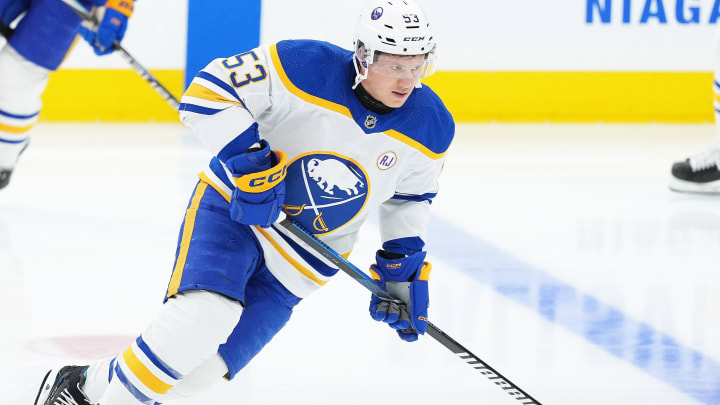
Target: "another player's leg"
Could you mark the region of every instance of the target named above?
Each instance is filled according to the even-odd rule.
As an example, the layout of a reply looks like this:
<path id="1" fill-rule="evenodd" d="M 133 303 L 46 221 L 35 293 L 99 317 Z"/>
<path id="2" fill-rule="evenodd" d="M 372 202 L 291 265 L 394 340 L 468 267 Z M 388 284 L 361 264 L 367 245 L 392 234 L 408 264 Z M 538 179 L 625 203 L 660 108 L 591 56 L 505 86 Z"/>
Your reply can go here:
<path id="1" fill-rule="evenodd" d="M 41 96 L 47 84 L 49 72 L 57 69 L 66 55 L 76 37 L 76 31 L 81 21 L 68 6 L 57 0 L 35 0 L 31 2 L 16 0 L 2 2 L 3 9 L 0 14 L 3 20 L 11 20 L 26 11 L 8 42 L 0 51 L 0 189 L 8 185 L 13 170 L 22 151 L 27 147 L 29 138 L 28 133 L 37 120 L 41 107 Z"/>
<path id="2" fill-rule="evenodd" d="M 37 120 L 41 105 L 40 97 L 47 83 L 49 70 L 39 66 L 21 56 L 10 46 L 5 46 L 0 52 L 0 189 L 5 187 L 9 183 L 12 172 L 20 155 L 28 145 L 29 139 L 28 132 Z"/>
<path id="3" fill-rule="evenodd" d="M 672 176 L 670 187 L 672 190 L 680 192 L 703 193 L 711 194 L 720 193 L 720 100 L 720 75 L 716 74 L 713 87 L 715 95 L 715 101 L 714 101 L 716 129 L 717 133 L 715 138 L 707 149 L 695 155 L 689 157 L 683 161 L 674 163 L 671 170 Z"/>
<path id="4" fill-rule="evenodd" d="M 675 191 L 682 192 L 709 193 L 720 193 L 720 28 L 716 30 L 714 41 L 715 65 L 713 87 L 714 99 L 713 103 L 714 111 L 716 136 L 707 149 L 680 162 L 675 162 L 671 169 L 672 177 L 670 188 Z"/>

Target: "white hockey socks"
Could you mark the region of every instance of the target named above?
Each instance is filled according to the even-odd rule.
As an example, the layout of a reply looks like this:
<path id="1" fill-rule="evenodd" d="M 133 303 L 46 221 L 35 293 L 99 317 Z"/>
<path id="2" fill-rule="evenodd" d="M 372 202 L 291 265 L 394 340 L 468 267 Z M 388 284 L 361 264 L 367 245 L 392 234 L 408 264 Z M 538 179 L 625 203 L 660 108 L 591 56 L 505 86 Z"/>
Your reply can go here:
<path id="1" fill-rule="evenodd" d="M 49 71 L 27 60 L 16 52 L 11 46 L 5 46 L 0 51 L 0 169 L 9 169 L 13 168 L 22 149 L 26 146 L 28 137 L 27 133 L 36 122 L 41 108 L 41 95 L 46 87 L 49 75 Z"/>
<path id="2" fill-rule="evenodd" d="M 219 345 L 225 342 L 238 322 L 242 311 L 241 303 L 212 292 L 199 290 L 179 294 L 167 302 L 156 319 L 130 347 L 107 364 L 103 361 L 94 364 L 90 367 L 84 390 L 92 402 L 104 405 L 124 405 L 151 404 L 164 401 L 169 398 L 190 396 L 215 379 L 219 381 L 228 370 L 217 353 Z M 177 385 L 177 393 L 171 393 Z M 197 374 L 192 371 L 198 369 Z"/>

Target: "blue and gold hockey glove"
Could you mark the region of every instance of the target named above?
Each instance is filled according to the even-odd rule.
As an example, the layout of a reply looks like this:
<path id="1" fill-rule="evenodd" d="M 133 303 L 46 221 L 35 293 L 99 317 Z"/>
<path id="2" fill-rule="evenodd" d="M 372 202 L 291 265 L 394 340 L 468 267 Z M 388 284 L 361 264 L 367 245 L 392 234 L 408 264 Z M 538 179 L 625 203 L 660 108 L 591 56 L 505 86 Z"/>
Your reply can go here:
<path id="1" fill-rule="evenodd" d="M 233 180 L 236 186 L 232 193 L 230 204 L 230 215 L 233 220 L 246 225 L 259 225 L 263 227 L 268 227 L 275 222 L 278 218 L 284 203 L 285 193 L 285 180 L 287 165 L 287 155 L 281 151 L 271 151 L 269 144 L 264 140 L 260 140 L 259 147 L 250 149 L 245 153 L 229 158 L 225 163 L 233 175 Z"/>
<path id="2" fill-rule="evenodd" d="M 430 263 L 423 261 L 427 253 L 422 251 L 408 256 L 390 253 L 380 249 L 376 254 L 376 264 L 371 266 L 370 271 L 373 279 L 383 287 L 392 295 L 403 302 L 399 303 L 380 298 L 375 295 L 371 296 L 370 315 L 374 320 L 388 323 L 391 328 L 396 329 L 401 339 L 410 342 L 418 339 L 418 334 L 424 334 L 427 327 L 427 321 L 429 301 L 428 282 L 431 269 Z"/>
<path id="3" fill-rule="evenodd" d="M 125 34 L 127 28 L 128 20 L 132 15 L 134 7 L 134 0 L 100 0 L 97 8 L 94 14 L 98 17 L 99 23 L 95 31 L 81 24 L 78 30 L 85 40 L 93 47 L 94 51 L 97 55 L 104 55 L 114 51 L 113 42 L 121 42 Z"/>

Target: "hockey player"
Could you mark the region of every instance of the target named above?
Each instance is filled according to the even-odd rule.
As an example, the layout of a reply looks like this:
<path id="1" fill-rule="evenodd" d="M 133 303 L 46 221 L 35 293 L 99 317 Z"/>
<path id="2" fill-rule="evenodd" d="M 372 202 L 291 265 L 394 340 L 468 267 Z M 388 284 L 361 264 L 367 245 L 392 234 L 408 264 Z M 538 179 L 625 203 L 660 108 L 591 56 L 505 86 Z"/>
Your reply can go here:
<path id="1" fill-rule="evenodd" d="M 714 194 L 720 194 L 720 27 L 715 31 L 714 44 L 714 72 L 713 91 L 715 98 L 713 103 L 716 135 L 710 146 L 705 151 L 690 157 L 683 161 L 674 163 L 671 170 L 672 177 L 670 187 L 673 191 Z"/>
<path id="2" fill-rule="evenodd" d="M 380 209 L 382 245 L 370 270 L 374 279 L 403 299 L 404 306 L 371 297 L 370 316 L 387 323 L 406 341 L 416 340 L 427 328 L 429 264 L 423 251 L 430 205 L 438 190 L 438 177 L 454 133 L 454 121 L 436 94 L 419 81 L 434 71 L 435 41 L 425 14 L 412 0 L 396 1 L 374 0 L 362 10 L 355 32 L 353 52 L 327 43 L 307 40 L 282 41 L 213 61 L 196 76 L 182 98 L 180 118 L 214 155 L 192 194 L 180 232 L 174 268 L 159 315 L 131 346 L 115 357 L 84 366 L 68 366 L 47 373 L 35 404 L 77 403 L 110 405 L 166 402 L 191 395 L 221 379 L 232 379 L 288 321 L 295 305 L 323 285 L 338 271 L 332 264 L 276 223 L 282 211 L 338 251 L 349 253 L 370 210 Z"/>
<path id="3" fill-rule="evenodd" d="M 13 170 L 20 155 L 28 145 L 30 130 L 37 120 L 41 109 L 41 96 L 48 82 L 49 73 L 57 69 L 74 43 L 78 30 L 93 47 L 97 55 L 111 54 L 113 41 L 122 41 L 128 20 L 132 14 L 134 0 L 79 0 L 87 9 L 97 5 L 95 12 L 100 22 L 96 32 L 80 26 L 81 20 L 72 10 L 60 0 L 0 0 L 0 35 L 7 37 L 7 44 L 0 49 L 0 190 L 8 185 Z M 20 18 L 14 31 L 10 29 L 11 23 Z"/>

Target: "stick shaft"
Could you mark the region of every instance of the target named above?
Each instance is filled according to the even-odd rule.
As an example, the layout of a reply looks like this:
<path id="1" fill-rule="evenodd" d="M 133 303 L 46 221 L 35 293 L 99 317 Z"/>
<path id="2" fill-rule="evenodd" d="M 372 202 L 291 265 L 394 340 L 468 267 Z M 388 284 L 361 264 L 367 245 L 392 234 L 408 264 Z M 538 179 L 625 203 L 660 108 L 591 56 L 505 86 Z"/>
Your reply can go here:
<path id="1" fill-rule="evenodd" d="M 426 333 L 444 346 L 503 390 L 510 395 L 522 405 L 541 405 L 541 403 L 528 394 L 497 371 L 429 321 Z M 288 218 L 280 222 L 280 226 L 286 229 L 299 238 L 314 250 L 334 264 L 341 270 L 350 276 L 374 294 L 380 297 L 395 300 L 395 298 L 373 281 L 370 277 L 324 243 Z"/>
<path id="2" fill-rule="evenodd" d="M 167 102 L 176 110 L 178 110 L 180 103 L 167 88 L 166 88 L 126 50 L 117 41 L 113 43 L 113 48 L 120 53 L 120 54 L 141 77 L 150 84 L 151 87 Z M 76 0 L 61 0 L 67 5 L 81 18 L 85 21 L 89 22 L 95 26 L 99 25 L 97 19 L 93 16 Z"/>

